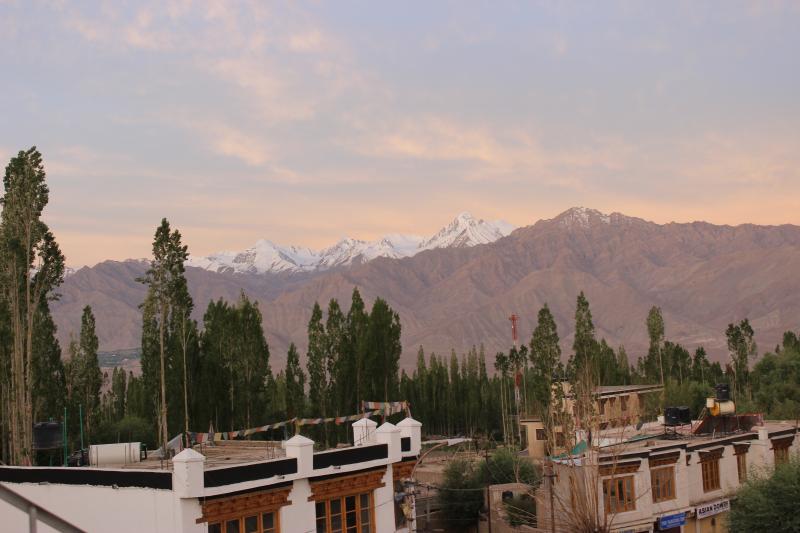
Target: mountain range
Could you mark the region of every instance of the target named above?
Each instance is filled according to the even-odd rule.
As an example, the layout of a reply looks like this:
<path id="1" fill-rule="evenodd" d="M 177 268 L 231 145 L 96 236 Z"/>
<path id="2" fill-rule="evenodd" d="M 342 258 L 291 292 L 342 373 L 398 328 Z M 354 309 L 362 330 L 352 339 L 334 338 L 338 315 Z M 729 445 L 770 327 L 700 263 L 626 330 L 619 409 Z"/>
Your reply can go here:
<path id="1" fill-rule="evenodd" d="M 236 299 L 242 290 L 260 303 L 274 367 L 282 367 L 289 342 L 295 342 L 304 353 L 307 323 L 315 300 L 323 304 L 336 297 L 346 310 L 354 286 L 369 301 L 381 295 L 400 315 L 403 327 L 401 367 L 413 367 L 418 346 L 437 353 L 462 352 L 483 342 L 489 357 L 511 345 L 509 315 L 520 315 L 520 339 L 530 339 L 538 311 L 546 302 L 555 316 L 566 359 L 572 343 L 575 296 L 583 289 L 589 301 L 598 338 L 604 337 L 612 346 L 624 345 L 631 359 L 647 352 L 646 314 L 653 304 L 662 307 L 668 339 L 692 348 L 702 344 L 716 360 L 727 357 L 724 330 L 728 323 L 749 317 L 761 349 L 771 349 L 786 329 L 800 330 L 800 226 L 716 225 L 704 222 L 659 224 L 617 213 L 607 214 L 587 208 L 572 208 L 552 219 L 542 220 L 508 233 L 509 227 L 460 215 L 448 228 L 471 228 L 475 231 L 443 231 L 429 239 L 391 240 L 393 253 L 373 253 L 384 239 L 352 248 L 354 253 L 310 252 L 302 262 L 289 253 L 272 262 L 275 245 L 190 260 L 187 275 L 198 321 L 212 298 Z M 134 280 L 148 268 L 143 260 L 120 261 L 108 261 L 80 269 L 66 279 L 52 308 L 63 347 L 70 333 L 78 330 L 81 307 L 92 304 L 96 317 L 101 350 L 136 348 L 141 325 L 139 307 L 146 289 Z"/>
<path id="2" fill-rule="evenodd" d="M 460 214 L 448 225 L 429 238 L 412 235 L 392 234 L 374 241 L 367 241 L 350 238 L 344 238 L 332 246 L 321 250 L 314 250 L 304 247 L 279 245 L 267 240 L 260 240 L 252 247 L 240 252 L 222 252 L 204 257 L 190 258 L 186 265 L 212 271 L 255 274 L 286 272 L 316 272 L 365 263 L 379 257 L 400 258 L 413 256 L 420 252 L 433 249 L 465 247 L 489 243 L 507 235 L 513 230 L 513 226 L 503 221 L 486 221 L 474 218 L 469 212 Z"/>

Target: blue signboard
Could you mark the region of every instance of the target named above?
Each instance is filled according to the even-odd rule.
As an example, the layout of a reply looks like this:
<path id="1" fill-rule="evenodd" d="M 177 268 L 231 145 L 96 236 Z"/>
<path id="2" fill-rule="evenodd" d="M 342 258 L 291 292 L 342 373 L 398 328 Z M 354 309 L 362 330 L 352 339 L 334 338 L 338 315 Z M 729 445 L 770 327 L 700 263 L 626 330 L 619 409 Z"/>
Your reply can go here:
<path id="1" fill-rule="evenodd" d="M 685 513 L 679 513 L 677 514 L 664 516 L 659 519 L 659 529 L 663 530 L 686 525 L 685 524 Z"/>

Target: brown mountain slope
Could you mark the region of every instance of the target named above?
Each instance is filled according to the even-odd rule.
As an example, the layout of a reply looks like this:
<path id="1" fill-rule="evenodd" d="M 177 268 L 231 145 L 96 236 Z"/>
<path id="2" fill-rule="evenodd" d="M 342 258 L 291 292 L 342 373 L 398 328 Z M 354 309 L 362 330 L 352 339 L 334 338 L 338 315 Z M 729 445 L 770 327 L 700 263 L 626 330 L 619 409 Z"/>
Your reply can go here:
<path id="1" fill-rule="evenodd" d="M 784 330 L 800 328 L 800 275 L 800 226 L 718 226 L 702 223 L 660 225 L 617 214 L 604 215 L 592 210 L 572 209 L 551 220 L 541 221 L 490 244 L 470 248 L 431 250 L 403 260 L 379 259 L 354 268 L 289 282 L 248 276 L 223 276 L 191 269 L 189 282 L 199 309 L 204 309 L 210 297 L 236 298 L 240 287 L 260 302 L 275 363 L 281 367 L 289 341 L 304 345 L 306 324 L 314 301 L 326 302 L 334 296 L 347 306 L 353 286 L 358 286 L 368 301 L 382 295 L 400 314 L 403 325 L 404 367 L 412 367 L 419 344 L 438 353 L 463 350 L 482 342 L 490 354 L 511 344 L 508 316 L 513 312 L 521 316 L 520 337 L 529 340 L 539 308 L 547 301 L 555 316 L 566 354 L 572 340 L 572 319 L 576 294 L 583 289 L 591 305 L 598 334 L 615 346 L 623 343 L 632 357 L 640 356 L 646 348 L 645 316 L 652 305 L 662 306 L 669 338 L 692 347 L 702 343 L 717 359 L 725 354 L 724 329 L 728 323 L 748 316 L 757 330 L 757 341 L 766 349 L 777 343 Z M 120 271 L 113 281 L 86 279 L 79 284 L 69 277 L 62 292 L 69 291 L 75 303 L 70 309 L 63 302 L 53 309 L 63 335 L 64 313 L 79 317 L 80 301 L 100 305 L 118 305 L 120 291 L 133 295 L 135 291 L 118 276 L 131 276 L 118 266 L 129 263 L 113 263 Z M 98 319 L 103 349 L 137 346 L 139 325 L 135 305 L 97 313 L 107 320 Z M 138 301 L 143 297 L 142 287 L 137 287 Z"/>

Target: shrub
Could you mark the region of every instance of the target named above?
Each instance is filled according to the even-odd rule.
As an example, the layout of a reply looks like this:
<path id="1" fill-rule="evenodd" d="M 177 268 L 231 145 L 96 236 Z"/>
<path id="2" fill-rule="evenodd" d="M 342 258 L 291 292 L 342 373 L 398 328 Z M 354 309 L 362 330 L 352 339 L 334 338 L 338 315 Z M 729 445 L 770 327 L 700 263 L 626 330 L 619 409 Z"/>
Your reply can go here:
<path id="1" fill-rule="evenodd" d="M 456 530 L 476 523 L 480 511 L 483 505 L 483 486 L 481 482 L 479 473 L 471 462 L 463 460 L 453 460 L 447 466 L 444 473 L 444 481 L 439 490 L 439 501 L 441 505 L 443 515 L 448 525 Z"/>
<path id="2" fill-rule="evenodd" d="M 800 500 L 800 458 L 794 457 L 790 462 L 779 466 L 769 475 L 753 474 L 739 491 L 733 503 L 729 518 L 729 529 L 731 533 L 742 533 L 758 531 L 768 531 L 772 533 L 786 533 L 800 531 L 800 513 L 797 513 L 797 504 Z"/>

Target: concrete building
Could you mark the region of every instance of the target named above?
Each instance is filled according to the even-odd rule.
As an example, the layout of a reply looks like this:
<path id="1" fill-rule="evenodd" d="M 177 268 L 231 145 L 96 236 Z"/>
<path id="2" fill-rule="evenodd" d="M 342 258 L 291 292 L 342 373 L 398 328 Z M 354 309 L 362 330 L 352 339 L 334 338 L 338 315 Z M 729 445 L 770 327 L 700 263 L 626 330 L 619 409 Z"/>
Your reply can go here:
<path id="1" fill-rule="evenodd" d="M 619 386 L 601 386 L 594 389 L 594 412 L 596 416 L 592 423 L 602 429 L 631 425 L 638 422 L 644 413 L 646 399 L 648 395 L 661 392 L 663 387 L 659 385 L 623 385 Z M 565 440 L 561 426 L 556 426 L 554 438 L 555 450 L 547 450 L 547 440 L 545 432 L 545 427 L 540 417 L 521 417 L 520 421 L 530 457 L 537 459 L 544 458 L 549 452 L 556 453 L 563 453 Z M 575 401 L 569 382 L 561 382 L 563 402 L 563 412 L 576 416 L 575 409 Z M 576 427 L 580 427 L 580 420 L 575 417 Z"/>
<path id="2" fill-rule="evenodd" d="M 405 491 L 402 481 L 408 478 L 419 456 L 421 445 L 421 424 L 409 417 L 397 424 L 385 423 L 380 426 L 366 418 L 353 424 L 355 446 L 314 453 L 314 441 L 299 435 L 287 440 L 280 457 L 265 459 L 277 454 L 252 441 L 236 441 L 217 446 L 196 446 L 182 451 L 169 461 L 149 459 L 110 467 L 0 467 L 0 481 L 4 494 L 12 496 L 0 498 L 0 520 L 4 531 L 28 531 L 30 515 L 8 501 L 22 502 L 41 517 L 50 513 L 81 530 L 91 532 L 301 533 L 384 533 L 413 531 L 414 495 Z M 55 531 L 44 521 L 38 523 L 38 531 Z"/>
<path id="3" fill-rule="evenodd" d="M 593 442 L 616 442 L 611 444 L 590 446 L 581 456 L 556 458 L 552 463 L 552 500 L 549 481 L 545 481 L 536 494 L 539 531 L 550 531 L 551 520 L 555 519 L 556 531 L 569 531 L 573 523 L 594 514 L 594 519 L 618 532 L 641 532 L 660 531 L 696 533 L 726 532 L 726 517 L 736 491 L 750 472 L 772 468 L 800 450 L 797 426 L 791 423 L 767 422 L 747 429 L 725 434 L 698 435 L 693 433 L 665 432 L 662 424 L 650 423 L 638 429 L 631 427 L 604 431 Z"/>

